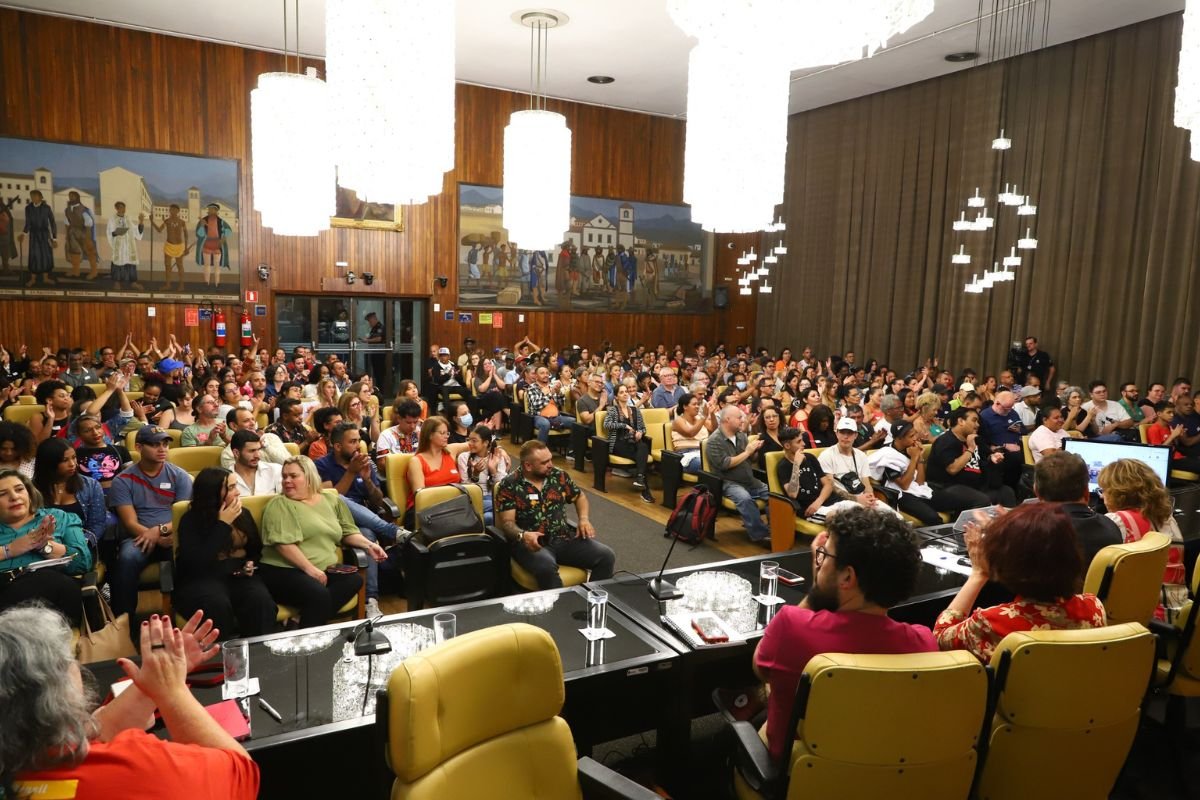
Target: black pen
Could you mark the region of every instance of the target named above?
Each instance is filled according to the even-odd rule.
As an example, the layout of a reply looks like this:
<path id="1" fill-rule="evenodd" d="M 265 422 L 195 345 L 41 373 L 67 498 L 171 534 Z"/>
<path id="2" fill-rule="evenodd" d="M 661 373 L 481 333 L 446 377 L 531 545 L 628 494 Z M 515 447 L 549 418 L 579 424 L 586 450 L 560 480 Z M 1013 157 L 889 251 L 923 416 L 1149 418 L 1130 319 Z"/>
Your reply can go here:
<path id="1" fill-rule="evenodd" d="M 258 705 L 263 710 L 278 723 L 282 722 L 282 715 L 264 699 L 260 696 L 258 699 Z"/>

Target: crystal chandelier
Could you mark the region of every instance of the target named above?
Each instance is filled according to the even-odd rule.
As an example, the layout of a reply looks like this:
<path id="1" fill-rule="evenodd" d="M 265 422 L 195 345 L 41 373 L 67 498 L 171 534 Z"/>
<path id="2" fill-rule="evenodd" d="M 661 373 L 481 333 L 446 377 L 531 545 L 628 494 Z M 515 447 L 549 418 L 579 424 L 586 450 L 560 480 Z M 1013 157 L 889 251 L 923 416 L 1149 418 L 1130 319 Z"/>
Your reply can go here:
<path id="1" fill-rule="evenodd" d="M 523 14 L 519 22 L 531 29 L 531 76 L 530 109 L 513 113 L 504 133 L 503 194 L 502 220 L 511 240 L 524 250 L 546 250 L 557 246 L 570 226 L 571 132 L 563 115 L 546 110 L 546 100 L 543 87 L 548 59 L 548 30 L 565 22 L 565 17 L 540 11 Z"/>
<path id="2" fill-rule="evenodd" d="M 729 0 L 723 3 L 668 0 L 668 13 L 680 30 L 699 41 L 690 53 L 684 174 L 684 200 L 692 206 L 692 219 L 711 232 L 742 233 L 771 230 L 774 207 L 782 202 L 787 143 L 787 122 L 791 69 L 868 57 L 892 37 L 931 13 L 934 0 L 843 0 L 837 3 L 798 3 L 793 0 Z"/>
<path id="3" fill-rule="evenodd" d="M 453 168 L 455 153 L 455 0 L 326 0 L 327 75 L 331 98 L 330 118 L 338 134 L 333 137 L 340 185 L 356 192 L 360 200 L 400 205 L 419 204 L 442 192 L 445 173 Z"/>
<path id="4" fill-rule="evenodd" d="M 335 193 L 336 175 L 325 122 L 328 118 L 328 88 L 311 67 L 303 74 L 289 72 L 287 4 L 284 0 L 284 71 L 260 74 L 257 85 L 250 93 L 251 117 L 251 152 L 253 204 L 261 216 L 263 225 L 278 235 L 314 236 L 328 228 L 336 210 Z M 295 0 L 296 48 L 294 58 L 299 69 L 299 9 Z"/>
<path id="5" fill-rule="evenodd" d="M 1188 129 L 1191 134 L 1191 159 L 1200 161 L 1200 142 L 1195 134 L 1200 130 L 1200 9 L 1190 3 L 1184 9 L 1182 35 L 1175 94 L 1174 123 L 1177 127 Z"/>

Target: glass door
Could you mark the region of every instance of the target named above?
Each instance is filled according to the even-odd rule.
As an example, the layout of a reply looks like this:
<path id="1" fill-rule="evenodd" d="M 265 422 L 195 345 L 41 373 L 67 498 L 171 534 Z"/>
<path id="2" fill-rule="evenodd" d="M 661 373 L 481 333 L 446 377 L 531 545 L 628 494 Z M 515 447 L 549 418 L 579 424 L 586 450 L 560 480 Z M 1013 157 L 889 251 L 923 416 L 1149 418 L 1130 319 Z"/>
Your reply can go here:
<path id="1" fill-rule="evenodd" d="M 290 355 L 296 346 L 311 347 L 321 362 L 332 356 L 345 363 L 353 375 L 368 374 L 372 375 L 384 400 L 392 398 L 399 381 L 407 378 L 416 379 L 424 340 L 425 301 L 376 297 L 349 297 L 276 295 L 277 343 Z"/>

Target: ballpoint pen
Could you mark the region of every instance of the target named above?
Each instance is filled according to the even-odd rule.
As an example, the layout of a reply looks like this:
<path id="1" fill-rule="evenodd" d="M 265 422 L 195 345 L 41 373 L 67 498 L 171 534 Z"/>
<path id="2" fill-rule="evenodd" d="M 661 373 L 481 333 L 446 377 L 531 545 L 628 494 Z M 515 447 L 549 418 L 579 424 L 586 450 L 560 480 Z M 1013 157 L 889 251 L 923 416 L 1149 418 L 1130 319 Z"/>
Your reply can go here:
<path id="1" fill-rule="evenodd" d="M 264 699 L 260 696 L 258 699 L 258 705 L 263 710 L 277 722 L 282 723 L 282 715 Z"/>

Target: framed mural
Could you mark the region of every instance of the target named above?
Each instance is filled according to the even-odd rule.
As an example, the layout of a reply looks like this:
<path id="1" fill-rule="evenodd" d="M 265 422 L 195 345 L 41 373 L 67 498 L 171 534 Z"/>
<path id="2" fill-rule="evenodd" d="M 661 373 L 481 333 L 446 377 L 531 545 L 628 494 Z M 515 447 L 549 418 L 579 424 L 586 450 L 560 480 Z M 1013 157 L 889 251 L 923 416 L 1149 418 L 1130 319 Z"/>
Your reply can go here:
<path id="1" fill-rule="evenodd" d="M 329 221 L 333 227 L 403 231 L 402 208 L 391 204 L 366 202 L 360 199 L 355 191 L 338 185 L 336 189 L 336 216 Z"/>
<path id="2" fill-rule="evenodd" d="M 0 137 L 0 298 L 89 301 L 238 302 L 240 295 L 239 162 L 231 160 Z"/>
<path id="3" fill-rule="evenodd" d="M 691 220 L 689 206 L 647 203 L 581 196 L 571 196 L 571 222 L 558 248 L 552 251 L 526 251 L 510 240 L 502 225 L 502 188 L 459 183 L 459 220 L 457 256 L 459 306 L 469 308 L 535 308 L 543 305 L 553 309 L 622 313 L 702 313 L 712 311 L 712 237 Z"/>

